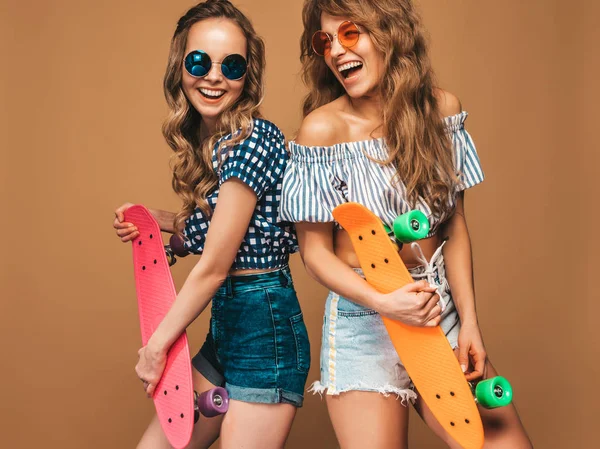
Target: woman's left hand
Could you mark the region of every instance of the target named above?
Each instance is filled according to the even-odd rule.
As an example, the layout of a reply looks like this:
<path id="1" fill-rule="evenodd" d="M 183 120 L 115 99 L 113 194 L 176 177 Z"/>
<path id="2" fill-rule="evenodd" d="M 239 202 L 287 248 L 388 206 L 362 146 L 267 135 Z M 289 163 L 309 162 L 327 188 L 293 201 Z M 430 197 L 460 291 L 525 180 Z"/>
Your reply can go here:
<path id="1" fill-rule="evenodd" d="M 458 360 L 465 375 L 467 381 L 475 380 L 484 376 L 486 364 L 487 356 L 479 327 L 477 323 L 464 323 L 461 327 L 458 339 Z M 470 366 L 473 370 L 468 370 Z"/>
<path id="2" fill-rule="evenodd" d="M 138 376 L 144 384 L 144 388 L 148 397 L 152 397 L 157 385 L 161 378 L 166 365 L 166 353 L 153 352 L 148 346 L 143 346 L 138 352 L 139 359 L 135 369 Z"/>

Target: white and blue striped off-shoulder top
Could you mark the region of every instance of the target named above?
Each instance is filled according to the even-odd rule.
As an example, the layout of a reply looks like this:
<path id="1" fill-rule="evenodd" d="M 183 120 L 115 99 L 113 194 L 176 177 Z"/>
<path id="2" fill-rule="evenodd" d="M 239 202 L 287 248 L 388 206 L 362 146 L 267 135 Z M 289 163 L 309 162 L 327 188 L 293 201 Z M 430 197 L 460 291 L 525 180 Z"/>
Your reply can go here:
<path id="1" fill-rule="evenodd" d="M 434 216 L 430 208 L 421 198 L 415 206 L 407 202 L 405 186 L 402 182 L 391 184 L 397 169 L 392 164 L 382 165 L 370 159 L 385 160 L 389 156 L 384 138 L 370 140 L 341 143 L 325 147 L 314 146 L 310 147 L 297 144 L 293 141 L 288 144 L 291 156 L 284 175 L 279 217 L 281 221 L 302 222 L 334 222 L 332 212 L 335 207 L 346 202 L 357 202 L 364 205 L 379 217 L 386 225 L 391 226 L 397 216 L 416 208 L 425 213 L 430 221 L 431 228 L 429 236 L 434 235 L 438 227 L 447 217 Z M 454 149 L 454 162 L 460 182 L 457 192 L 471 187 L 483 181 L 484 177 L 473 140 L 463 126 L 468 114 L 464 111 L 456 115 L 443 118 Z M 455 206 L 456 196 L 452 200 L 452 206 Z"/>

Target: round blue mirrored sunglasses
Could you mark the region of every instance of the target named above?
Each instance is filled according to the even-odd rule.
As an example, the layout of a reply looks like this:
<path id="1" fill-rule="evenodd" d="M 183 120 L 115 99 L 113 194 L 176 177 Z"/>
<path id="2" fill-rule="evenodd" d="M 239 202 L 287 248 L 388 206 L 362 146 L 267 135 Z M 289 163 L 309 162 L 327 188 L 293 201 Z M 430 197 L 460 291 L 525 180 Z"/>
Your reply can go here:
<path id="1" fill-rule="evenodd" d="M 213 64 L 220 64 L 223 76 L 230 80 L 238 80 L 243 77 L 247 70 L 247 63 L 244 57 L 238 54 L 231 54 L 227 56 L 220 62 L 213 62 L 208 54 L 201 50 L 194 50 L 187 54 L 184 60 L 184 65 L 188 73 L 194 77 L 204 77 L 209 73 Z"/>

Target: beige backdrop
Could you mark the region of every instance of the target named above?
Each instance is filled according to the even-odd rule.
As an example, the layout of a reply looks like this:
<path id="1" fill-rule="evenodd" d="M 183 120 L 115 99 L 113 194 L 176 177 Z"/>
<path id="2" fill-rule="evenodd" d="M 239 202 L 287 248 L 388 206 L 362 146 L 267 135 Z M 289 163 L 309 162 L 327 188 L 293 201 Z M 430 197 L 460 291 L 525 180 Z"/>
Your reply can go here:
<path id="1" fill-rule="evenodd" d="M 145 398 L 133 370 L 140 341 L 129 245 L 119 243 L 111 227 L 114 208 L 127 200 L 158 208 L 177 209 L 179 202 L 170 189 L 169 151 L 159 131 L 166 110 L 161 85 L 170 40 L 177 18 L 193 3 L 189 0 L 22 1 L 2 0 L 0 12 L 2 56 L 1 124 L 2 138 L 2 232 L 5 250 L 2 258 L 0 446 L 15 448 L 133 448 L 152 413 L 152 403 Z M 596 236 L 598 155 L 596 102 L 598 71 L 596 18 L 600 12 L 597 2 L 544 0 L 490 2 L 479 0 L 420 0 L 432 41 L 432 55 L 441 86 L 458 95 L 471 115 L 467 125 L 476 141 L 487 181 L 467 194 L 467 210 L 474 250 L 478 310 L 488 352 L 501 373 L 511 380 L 520 414 L 537 448 L 595 448 L 594 442 L 600 341 L 593 329 L 599 313 L 596 277 L 600 247 Z M 267 41 L 268 72 L 264 113 L 292 138 L 299 125 L 303 87 L 298 75 L 301 0 L 236 0 Z M 296 418 L 287 448 L 336 448 L 323 401 L 310 395 Z M 297 255 L 291 260 L 312 343 L 311 381 L 318 377 L 318 351 L 325 290 L 308 278 Z M 414 414 L 411 424 L 411 448 L 443 448 Z M 203 342 L 209 314 L 205 312 L 189 330 L 194 351 Z M 194 261 L 188 257 L 172 269 L 179 287 Z"/>

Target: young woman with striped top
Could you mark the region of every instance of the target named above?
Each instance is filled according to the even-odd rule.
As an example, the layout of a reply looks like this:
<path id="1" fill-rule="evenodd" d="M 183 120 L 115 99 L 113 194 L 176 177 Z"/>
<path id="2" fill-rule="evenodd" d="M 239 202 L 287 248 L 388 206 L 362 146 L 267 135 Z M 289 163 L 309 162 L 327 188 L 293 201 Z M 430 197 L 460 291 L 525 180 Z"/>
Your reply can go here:
<path id="1" fill-rule="evenodd" d="M 303 75 L 310 91 L 304 102 L 304 119 L 297 137 L 289 146 L 291 158 L 285 173 L 280 218 L 296 222 L 301 254 L 308 272 L 331 291 L 326 301 L 321 354 L 321 379 L 311 389 L 326 394 L 326 402 L 341 448 L 407 448 L 408 401 L 413 401 L 421 416 L 450 447 L 457 447 L 421 401 L 387 335 L 380 314 L 414 325 L 427 326 L 440 324 L 470 381 L 497 374 L 487 357 L 476 316 L 470 244 L 464 212 L 464 191 L 483 181 L 483 174 L 473 142 L 463 125 L 467 117 L 455 95 L 436 88 L 420 21 L 410 0 L 305 0 L 303 12 L 304 31 L 301 40 Z M 419 291 L 419 283 L 383 296 L 363 281 L 357 257 L 347 234 L 334 221 L 332 210 L 338 205 L 348 201 L 362 203 L 390 227 L 395 217 L 416 208 L 427 214 L 432 232 L 416 245 L 405 245 L 399 253 L 415 279 L 433 286 L 439 295 Z M 532 447 L 513 405 L 493 411 L 481 410 L 486 433 L 486 447 L 523 448 Z"/>

